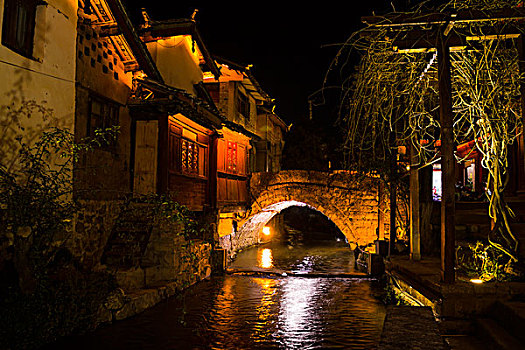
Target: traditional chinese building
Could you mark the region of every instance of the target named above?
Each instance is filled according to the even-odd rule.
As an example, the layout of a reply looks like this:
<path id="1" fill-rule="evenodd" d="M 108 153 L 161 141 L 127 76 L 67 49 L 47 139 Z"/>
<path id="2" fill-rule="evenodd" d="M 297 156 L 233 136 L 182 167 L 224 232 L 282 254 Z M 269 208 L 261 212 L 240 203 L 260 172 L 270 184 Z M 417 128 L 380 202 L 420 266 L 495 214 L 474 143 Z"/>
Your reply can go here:
<path id="1" fill-rule="evenodd" d="M 85 188 L 91 189 L 85 193 L 99 198 L 128 193 L 142 195 L 154 193 L 168 194 L 176 201 L 195 211 L 202 211 L 213 206 L 210 158 L 213 154 L 213 140 L 222 123 L 221 117 L 200 98 L 203 73 L 201 65 L 205 66 L 212 74 L 219 75 L 218 69 L 208 52 L 192 20 L 151 21 L 145 11 L 143 25 L 139 31 L 134 28 L 119 2 L 102 2 L 93 5 L 93 14 L 87 16 L 88 25 L 79 24 L 78 60 L 77 75 L 79 86 L 77 94 L 77 120 L 79 137 L 92 136 L 93 129 L 113 125 L 120 126 L 117 141 L 93 152 L 85 162 Z"/>
<path id="2" fill-rule="evenodd" d="M 283 134 L 286 129 L 286 125 L 273 111 L 274 102 L 263 90 L 250 71 L 250 66 L 246 67 L 224 59 L 217 59 L 222 75 L 217 79 L 208 73 L 205 77 L 205 85 L 213 101 L 219 110 L 227 119 L 221 133 L 222 137 L 217 140 L 217 206 L 219 213 L 219 235 L 223 246 L 228 249 L 228 242 L 232 233 L 236 233 L 239 222 L 245 218 L 250 202 L 248 187 L 250 174 L 255 171 L 275 171 L 280 169 L 280 158 L 283 142 Z"/>
<path id="3" fill-rule="evenodd" d="M 255 171 L 260 172 L 277 172 L 281 170 L 282 153 L 284 145 L 284 136 L 289 128 L 283 120 L 274 112 L 273 107 L 270 103 L 259 106 L 257 120 L 257 135 L 262 139 L 256 143 L 256 152 Z"/>
<path id="4" fill-rule="evenodd" d="M 206 91 L 202 88 L 203 70 L 207 70 L 214 76 L 219 76 L 219 70 L 206 48 L 193 20 L 187 19 L 164 21 L 151 21 L 144 12 L 144 23 L 140 31 L 141 37 L 163 77 L 165 77 L 164 83 L 154 82 L 148 79 L 137 79 L 138 87 L 131 104 L 136 122 L 136 132 L 134 186 L 134 192 L 144 193 L 155 191 L 159 193 L 168 193 L 176 201 L 195 211 L 213 208 L 215 204 L 215 165 L 213 160 L 216 153 L 217 130 L 222 126 L 223 118 L 207 100 Z M 156 135 L 157 139 L 146 137 L 147 134 Z M 152 152 L 158 156 L 152 158 Z"/>

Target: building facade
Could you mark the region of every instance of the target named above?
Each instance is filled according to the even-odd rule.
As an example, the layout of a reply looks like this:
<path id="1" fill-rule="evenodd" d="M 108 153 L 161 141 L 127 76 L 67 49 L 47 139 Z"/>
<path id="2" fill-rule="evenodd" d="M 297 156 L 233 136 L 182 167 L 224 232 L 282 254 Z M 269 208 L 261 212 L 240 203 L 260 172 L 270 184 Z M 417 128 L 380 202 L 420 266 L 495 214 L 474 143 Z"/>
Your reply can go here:
<path id="1" fill-rule="evenodd" d="M 2 79 L 0 86 L 0 158 L 6 167 L 16 166 L 17 160 L 18 136 L 22 137 L 23 142 L 30 143 L 36 140 L 43 131 L 51 127 L 59 127 L 72 132 L 74 127 L 75 99 L 76 36 L 77 18 L 77 1 L 69 0 L 53 0 L 45 2 L 13 0 L 1 0 L 0 5 L 1 40 L 0 51 L 0 75 Z"/>
<path id="2" fill-rule="evenodd" d="M 279 171 L 284 132 L 287 130 L 286 125 L 273 111 L 274 102 L 261 87 L 254 77 L 250 70 L 250 66 L 246 67 L 224 59 L 217 59 L 222 75 L 217 79 L 209 74 L 205 75 L 204 82 L 214 103 L 218 109 L 227 119 L 221 133 L 222 137 L 218 139 L 217 168 L 217 207 L 219 214 L 219 221 L 218 230 L 221 246 L 226 249 L 231 249 L 231 242 L 242 222 L 248 217 L 251 200 L 249 196 L 249 181 L 251 172 L 264 171 Z"/>
<path id="3" fill-rule="evenodd" d="M 89 231 L 84 224 L 73 224 L 79 232 L 73 251 L 88 257 L 90 264 L 96 264 L 107 244 L 122 201 L 152 194 L 166 195 L 196 213 L 215 216 L 218 222 L 217 235 L 224 237 L 236 232 L 238 223 L 247 217 L 251 202 L 249 191 L 250 174 L 255 171 L 278 171 L 286 124 L 273 112 L 274 102 L 262 89 L 248 68 L 228 61 L 213 58 L 206 47 L 194 19 L 152 20 L 144 10 L 142 26 L 133 25 L 121 0 L 89 0 L 77 2 L 62 0 L 40 3 L 27 0 L 5 0 L 2 7 L 2 44 L 0 48 L 0 72 L 6 81 L 1 88 L 0 106 L 2 113 L 1 155 L 5 164 L 14 164 L 16 139 L 21 134 L 26 142 L 33 140 L 50 127 L 64 128 L 73 134 L 75 141 L 96 140 L 92 149 L 82 152 L 72 171 L 75 198 L 90 203 L 93 213 L 82 218 L 102 216 Z M 87 240 L 95 239 L 94 231 L 103 232 L 92 252 L 88 252 L 80 236 L 93 235 Z"/>

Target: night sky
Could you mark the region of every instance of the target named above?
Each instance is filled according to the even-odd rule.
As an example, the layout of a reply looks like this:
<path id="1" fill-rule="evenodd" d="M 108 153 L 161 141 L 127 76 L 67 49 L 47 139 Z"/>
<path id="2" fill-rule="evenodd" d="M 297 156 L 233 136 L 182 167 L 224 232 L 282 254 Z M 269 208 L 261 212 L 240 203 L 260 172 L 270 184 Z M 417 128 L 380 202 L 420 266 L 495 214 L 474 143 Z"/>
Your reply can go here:
<path id="1" fill-rule="evenodd" d="M 315 2 L 315 6 L 305 0 L 301 2 L 284 0 L 250 1 L 186 1 L 124 0 L 131 15 L 145 6 L 152 19 L 189 18 L 195 8 L 200 9 L 196 19 L 203 39 L 211 54 L 242 64 L 252 64 L 254 75 L 265 91 L 277 101 L 277 112 L 288 124 L 298 122 L 308 115 L 308 96 L 321 88 L 324 76 L 339 47 L 332 45 L 344 42 L 351 33 L 363 26 L 360 21 L 360 16 L 389 12 L 392 8 L 389 0 L 354 0 L 338 1 L 328 0 Z"/>

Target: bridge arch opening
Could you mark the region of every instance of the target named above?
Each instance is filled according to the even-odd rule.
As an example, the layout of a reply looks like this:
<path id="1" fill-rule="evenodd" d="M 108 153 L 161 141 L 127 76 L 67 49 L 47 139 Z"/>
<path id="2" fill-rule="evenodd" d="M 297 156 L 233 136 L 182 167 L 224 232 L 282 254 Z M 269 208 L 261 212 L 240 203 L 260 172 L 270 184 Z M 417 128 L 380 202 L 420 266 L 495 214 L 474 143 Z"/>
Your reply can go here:
<path id="1" fill-rule="evenodd" d="M 281 214 L 287 214 L 287 217 L 294 216 L 303 216 L 306 224 L 308 221 L 308 215 L 317 215 L 317 219 L 324 220 L 332 225 L 331 231 L 326 237 L 332 235 L 332 239 L 347 242 L 351 242 L 338 225 L 327 215 L 317 208 L 313 206 L 303 202 L 292 200 L 287 200 L 269 205 L 250 217 L 240 228 L 238 233 L 239 237 L 252 237 L 254 243 L 259 243 L 269 239 L 263 234 L 263 229 L 275 218 Z M 275 240 L 275 231 L 270 237 Z M 295 209 L 299 209 L 294 213 L 290 212 Z M 308 230 L 302 224 L 304 231 Z M 272 231 L 276 228 L 272 226 Z M 281 237 L 284 232 L 281 232 Z M 311 239 L 313 237 L 307 237 Z"/>

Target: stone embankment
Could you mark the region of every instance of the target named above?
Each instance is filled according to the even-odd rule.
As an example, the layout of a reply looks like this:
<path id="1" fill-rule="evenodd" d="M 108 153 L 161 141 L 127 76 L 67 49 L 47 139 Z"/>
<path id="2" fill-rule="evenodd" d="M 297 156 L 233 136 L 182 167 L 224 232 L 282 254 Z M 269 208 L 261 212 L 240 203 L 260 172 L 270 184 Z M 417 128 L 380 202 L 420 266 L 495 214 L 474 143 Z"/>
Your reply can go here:
<path id="1" fill-rule="evenodd" d="M 191 285 L 210 276 L 212 247 L 209 243 L 197 239 L 189 240 L 182 235 L 184 225 L 154 215 L 147 204 L 104 201 L 83 202 L 83 210 L 77 214 L 69 241 L 69 248 L 85 268 L 111 271 L 116 280 L 118 287 L 99 308 L 96 323 L 106 323 L 127 318 L 137 314 L 172 296 Z"/>

